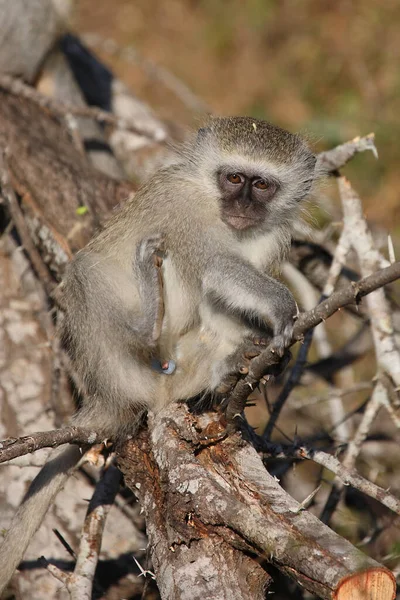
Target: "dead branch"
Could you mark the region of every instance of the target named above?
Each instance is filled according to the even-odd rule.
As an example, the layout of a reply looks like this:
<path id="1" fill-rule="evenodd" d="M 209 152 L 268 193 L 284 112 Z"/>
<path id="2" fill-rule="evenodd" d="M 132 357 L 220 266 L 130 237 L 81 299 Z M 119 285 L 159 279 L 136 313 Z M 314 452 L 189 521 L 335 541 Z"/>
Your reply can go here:
<path id="1" fill-rule="evenodd" d="M 400 261 L 348 286 L 335 292 L 329 297 L 312 310 L 305 313 L 301 313 L 295 325 L 292 342 L 302 340 L 306 332 L 328 318 L 340 308 L 347 305 L 360 303 L 361 298 L 391 282 L 400 278 Z M 244 409 L 246 400 L 258 382 L 268 370 L 269 367 L 279 362 L 280 357 L 278 357 L 271 346 L 251 361 L 249 373 L 245 378 L 239 381 L 229 398 L 229 403 L 227 412 L 229 420 L 236 415 L 241 415 Z"/>
<path id="2" fill-rule="evenodd" d="M 64 573 L 61 569 L 50 563 L 42 556 L 41 562 L 50 573 L 62 582 L 66 587 L 70 595 L 71 600 L 91 600 L 96 568 L 99 559 L 102 537 L 106 519 L 109 511 L 119 490 L 121 475 L 120 471 L 111 464 L 105 470 L 96 487 L 89 505 L 80 538 L 80 546 L 74 570 L 71 574 Z"/>
<path id="3" fill-rule="evenodd" d="M 345 225 L 351 238 L 351 244 L 355 250 L 360 264 L 361 273 L 364 277 L 371 274 L 384 263 L 384 259 L 377 250 L 365 220 L 360 199 L 346 178 L 341 177 L 337 180 L 342 201 Z M 388 372 L 395 383 L 396 387 L 400 386 L 400 353 L 395 342 L 391 313 L 382 288 L 368 297 L 367 302 L 378 365 L 382 370 Z"/>
<path id="4" fill-rule="evenodd" d="M 350 599 L 358 592 L 362 598 L 378 600 L 394 598 L 395 586 L 393 575 L 325 526 L 283 491 L 275 479 L 268 474 L 254 449 L 242 440 L 237 434 L 215 444 L 204 446 L 204 438 L 218 429 L 218 416 L 206 415 L 195 420 L 184 404 L 167 407 L 149 422 L 149 430 L 140 441 L 130 441 L 120 450 L 118 462 L 128 484 L 138 496 L 145 510 L 153 563 L 162 598 L 177 599 L 189 596 L 195 598 L 218 597 L 213 568 L 208 578 L 197 577 L 200 557 L 189 550 L 196 541 L 211 540 L 215 550 L 223 541 L 234 548 L 246 549 L 268 560 L 307 589 L 324 599 L 333 598 Z M 234 570 L 224 582 L 224 588 L 233 589 L 229 596 L 234 599 L 244 597 L 236 587 L 237 574 Z M 248 588 L 246 597 L 259 597 L 259 585 L 256 589 Z M 206 555 L 202 563 L 205 567 L 210 564 Z"/>
<path id="5" fill-rule="evenodd" d="M 335 457 L 328 453 L 320 450 L 302 445 L 298 447 L 284 446 L 264 441 L 260 441 L 260 449 L 266 453 L 267 457 L 305 459 L 310 460 L 324 467 L 336 475 L 345 486 L 349 485 L 362 492 L 370 497 L 375 499 L 395 513 L 400 514 L 400 500 L 388 491 L 362 477 L 354 468 L 348 468 Z M 371 403 L 369 403 L 368 408 L 370 407 Z"/>
<path id="6" fill-rule="evenodd" d="M 142 126 L 136 125 L 129 120 L 120 118 L 113 114 L 96 107 L 67 105 L 55 100 L 40 93 L 30 86 L 26 85 L 22 81 L 9 76 L 10 75 L 0 74 L 0 87 L 4 90 L 16 96 L 30 100 L 36 103 L 39 107 L 49 110 L 53 115 L 64 117 L 71 115 L 91 118 L 101 123 L 110 125 L 126 131 L 132 132 L 136 134 L 150 139 L 157 142 L 165 141 L 167 133 L 159 128 L 150 129 Z"/>
<path id="7" fill-rule="evenodd" d="M 28 436 L 17 438 L 10 438 L 0 442 L 0 463 L 6 462 L 15 458 L 21 456 L 31 453 L 43 448 L 49 447 L 53 448 L 66 443 L 81 445 L 92 445 L 101 441 L 99 436 L 96 432 L 73 426 L 63 428 L 50 431 L 34 433 Z"/>
<path id="8" fill-rule="evenodd" d="M 32 240 L 14 191 L 10 184 L 8 172 L 6 165 L 6 160 L 5 156 L 6 152 L 0 153 L 0 194 L 5 200 L 9 209 L 10 215 L 14 224 L 18 231 L 24 249 L 27 253 L 33 266 L 45 289 L 49 298 L 54 290 L 56 284 L 35 245 Z"/>
<path id="9" fill-rule="evenodd" d="M 318 154 L 317 164 L 316 169 L 325 173 L 331 173 L 337 171 L 341 168 L 357 153 L 369 150 L 373 153 L 376 158 L 378 157 L 374 139 L 374 132 L 364 137 L 357 137 L 350 141 L 338 146 L 331 150 Z"/>
<path id="10" fill-rule="evenodd" d="M 364 216 L 360 199 L 346 178 L 338 177 L 338 183 L 344 218 L 344 225 L 338 248 L 343 247 L 346 254 L 352 246 L 355 250 L 362 275 L 369 275 L 386 262 L 380 253 L 376 248 Z M 367 298 L 367 304 L 378 367 L 378 371 L 388 372 L 397 388 L 400 384 L 400 353 L 396 345 L 391 315 L 388 302 L 383 289 L 378 289 Z M 354 436 L 348 446 L 343 459 L 344 468 L 353 469 L 362 446 L 381 407 L 385 406 L 396 426 L 400 428 L 400 420 L 389 401 L 387 392 L 382 382 L 378 380 L 370 401 Z M 332 483 L 332 488 L 321 517 L 324 522 L 328 523 L 340 499 L 343 489 L 343 481 L 336 480 Z M 341 268 L 338 264 L 337 271 Z"/>

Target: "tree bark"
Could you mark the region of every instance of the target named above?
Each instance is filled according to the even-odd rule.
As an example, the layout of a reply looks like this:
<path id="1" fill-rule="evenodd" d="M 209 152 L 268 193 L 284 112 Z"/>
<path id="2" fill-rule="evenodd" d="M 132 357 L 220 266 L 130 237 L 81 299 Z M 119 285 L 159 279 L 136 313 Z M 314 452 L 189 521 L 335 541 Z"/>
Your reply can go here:
<path id="1" fill-rule="evenodd" d="M 393 599 L 395 592 L 395 581 L 392 573 L 364 554 L 323 524 L 286 493 L 267 471 L 255 450 L 238 433 L 216 443 L 206 441 L 223 430 L 216 414 L 193 418 L 185 405 L 174 405 L 149 418 L 148 432 L 143 432 L 139 440 L 130 441 L 120 450 L 118 462 L 128 486 L 137 494 L 145 511 L 152 558 L 157 580 L 161 583 L 161 596 L 166 599 L 183 599 L 194 584 L 197 597 L 225 598 L 226 576 L 232 563 L 247 569 L 247 564 L 233 554 L 233 550 L 239 549 L 269 561 L 308 590 L 324 599 L 355 600 L 357 592 L 366 600 Z M 257 574 L 247 597 L 258 598 L 264 584 Z M 236 586 L 237 569 L 228 577 L 228 586 Z M 221 556 L 229 545 L 230 550 L 222 561 Z M 206 569 L 195 573 L 201 563 Z M 239 591 L 234 595 L 230 597 L 242 598 Z M 220 580 L 221 589 L 215 587 Z"/>
<path id="2" fill-rule="evenodd" d="M 101 226 L 114 208 L 124 201 L 135 189 L 129 182 L 115 180 L 97 171 L 82 155 L 74 144 L 65 124 L 29 99 L 19 97 L 2 90 L 0 85 L 0 146 L 6 153 L 7 164 L 12 185 L 21 197 L 21 207 L 33 241 L 40 252 L 44 261 L 55 274 L 60 275 L 71 256 L 89 241 L 96 227 Z"/>

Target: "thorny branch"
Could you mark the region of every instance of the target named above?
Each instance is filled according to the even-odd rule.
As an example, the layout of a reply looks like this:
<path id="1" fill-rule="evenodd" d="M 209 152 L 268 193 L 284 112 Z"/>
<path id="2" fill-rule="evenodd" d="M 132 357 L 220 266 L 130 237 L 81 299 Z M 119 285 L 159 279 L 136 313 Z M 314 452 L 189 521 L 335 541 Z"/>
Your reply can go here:
<path id="1" fill-rule="evenodd" d="M 379 289 L 367 298 L 367 305 L 378 368 L 378 380 L 371 398 L 353 438 L 349 443 L 343 459 L 343 467 L 353 469 L 363 443 L 367 436 L 378 412 L 383 405 L 387 409 L 394 423 L 399 427 L 399 419 L 390 403 L 386 389 L 381 380 L 382 373 L 388 373 L 397 388 L 400 384 L 400 353 L 396 346 L 390 310 L 383 289 Z M 361 272 L 364 276 L 374 272 L 380 265 L 388 263 L 377 250 L 363 214 L 361 201 L 349 182 L 343 177 L 338 177 L 338 183 L 344 218 L 344 226 L 338 247 L 342 246 L 348 251 L 352 247 L 356 252 Z M 333 483 L 331 492 L 326 502 L 321 518 L 324 522 L 328 523 L 340 500 L 343 489 L 343 482 L 336 479 Z"/>
<path id="2" fill-rule="evenodd" d="M 292 343 L 302 340 L 306 332 L 328 318 L 338 310 L 347 305 L 360 303 L 361 298 L 391 282 L 400 278 L 400 261 L 373 274 L 349 285 L 342 289 L 335 292 L 313 309 L 305 313 L 300 314 L 294 328 Z M 260 379 L 268 372 L 268 368 L 278 363 L 280 358 L 274 351 L 273 346 L 269 346 L 265 351 L 251 361 L 249 373 L 245 378 L 239 381 L 229 399 L 228 412 L 228 419 L 234 418 L 235 415 L 242 415 L 247 399 Z"/>
<path id="3" fill-rule="evenodd" d="M 49 447 L 53 448 L 66 443 L 81 445 L 92 445 L 101 441 L 99 434 L 93 431 L 73 426 L 69 426 L 64 428 L 55 430 L 35 433 L 28 436 L 17 438 L 10 438 L 0 442 L 0 463 L 6 462 L 18 457 L 31 453 L 43 448 Z"/>
<path id="4" fill-rule="evenodd" d="M 302 445 L 298 446 L 284 446 L 260 440 L 259 447 L 261 451 L 266 453 L 267 458 L 272 457 L 286 459 L 290 458 L 310 460 L 324 467 L 336 475 L 342 482 L 345 487 L 349 485 L 370 497 L 375 499 L 394 512 L 400 515 L 400 500 L 388 491 L 361 476 L 354 468 L 347 467 L 341 463 L 339 459 L 329 453 Z"/>

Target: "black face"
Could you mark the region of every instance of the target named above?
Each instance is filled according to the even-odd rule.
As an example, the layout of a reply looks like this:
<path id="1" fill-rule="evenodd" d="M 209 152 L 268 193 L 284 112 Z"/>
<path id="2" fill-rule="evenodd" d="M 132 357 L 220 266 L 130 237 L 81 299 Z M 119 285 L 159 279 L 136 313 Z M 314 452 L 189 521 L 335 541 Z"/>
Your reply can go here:
<path id="1" fill-rule="evenodd" d="M 235 229 L 240 230 L 244 230 L 258 225 L 264 221 L 268 212 L 268 205 L 271 201 L 279 187 L 278 182 L 253 174 L 248 174 L 241 172 L 237 172 L 230 170 L 223 170 L 218 173 L 219 184 L 222 194 L 222 213 L 221 217 L 224 222 Z"/>

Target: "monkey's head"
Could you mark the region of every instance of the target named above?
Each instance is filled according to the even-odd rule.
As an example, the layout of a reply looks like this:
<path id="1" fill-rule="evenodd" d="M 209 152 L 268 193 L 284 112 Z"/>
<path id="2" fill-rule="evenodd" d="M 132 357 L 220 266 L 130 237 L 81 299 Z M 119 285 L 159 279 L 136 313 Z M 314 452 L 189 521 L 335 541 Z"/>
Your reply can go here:
<path id="1" fill-rule="evenodd" d="M 267 122 L 248 117 L 227 117 L 225 118 L 212 118 L 206 127 L 199 130 L 195 144 L 196 168 L 204 186 L 218 201 L 221 219 L 231 228 L 238 231 L 270 230 L 279 225 L 288 225 L 298 217 L 298 202 L 307 195 L 313 182 L 316 158 L 301 138 Z"/>

